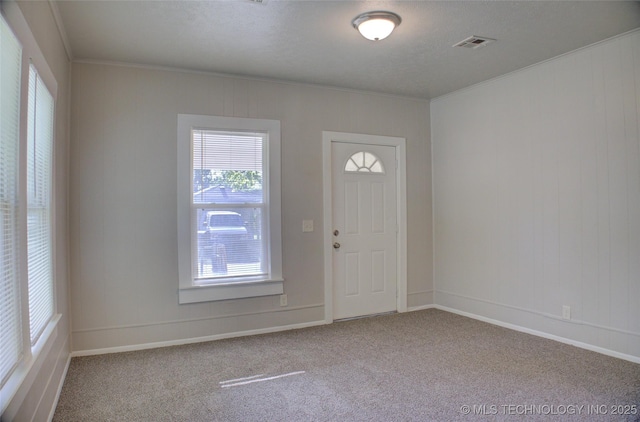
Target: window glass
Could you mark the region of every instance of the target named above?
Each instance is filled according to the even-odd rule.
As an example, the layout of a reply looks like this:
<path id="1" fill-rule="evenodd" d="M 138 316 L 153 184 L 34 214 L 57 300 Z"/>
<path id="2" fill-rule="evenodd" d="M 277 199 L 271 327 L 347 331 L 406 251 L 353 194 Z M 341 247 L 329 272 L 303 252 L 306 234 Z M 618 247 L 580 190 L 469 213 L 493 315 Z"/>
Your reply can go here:
<path id="1" fill-rule="evenodd" d="M 4 384 L 21 358 L 22 352 L 22 334 L 20 305 L 18 241 L 18 159 L 20 106 L 21 47 L 3 18 L 0 16 L 0 85 L 2 92 L 0 99 L 0 179 L 0 269 L 0 339 L 0 386 Z"/>
<path id="2" fill-rule="evenodd" d="M 30 66 L 29 75 L 28 110 L 27 145 L 27 228 L 29 310 L 31 344 L 35 343 L 52 317 L 54 312 L 53 287 L 51 210 L 52 176 L 53 121 L 54 107 L 53 98 L 40 78 L 34 66 Z"/>
<path id="3" fill-rule="evenodd" d="M 363 173 L 377 173 L 384 174 L 384 168 L 382 163 L 377 156 L 369 152 L 361 151 L 353 154 L 347 161 L 345 165 L 344 171 L 348 173 L 356 172 Z"/>
<path id="4" fill-rule="evenodd" d="M 263 145 L 266 140 L 266 133 L 231 132 L 197 129 L 192 131 L 193 181 L 193 205 L 197 235 L 197 250 L 194 262 L 196 269 L 195 279 L 200 283 L 219 278 L 263 275 L 267 273 L 267 266 L 265 260 L 266 238 L 263 234 L 265 200 L 263 186 Z"/>

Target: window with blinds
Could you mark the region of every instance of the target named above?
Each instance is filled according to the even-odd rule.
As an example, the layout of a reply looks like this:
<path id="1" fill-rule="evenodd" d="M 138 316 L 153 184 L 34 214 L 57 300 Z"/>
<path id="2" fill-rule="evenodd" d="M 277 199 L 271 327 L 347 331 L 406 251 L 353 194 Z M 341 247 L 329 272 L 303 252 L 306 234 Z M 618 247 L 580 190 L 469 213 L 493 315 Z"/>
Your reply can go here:
<path id="1" fill-rule="evenodd" d="M 266 176 L 264 169 L 264 146 L 267 140 L 267 133 L 234 131 L 221 131 L 202 129 L 191 129 L 193 187 L 192 200 L 192 229 L 197 235 L 196 253 L 192 257 L 194 280 L 198 283 L 209 283 L 217 280 L 238 277 L 265 276 L 268 272 L 268 232 L 265 228 L 267 198 L 264 180 Z"/>
<path id="2" fill-rule="evenodd" d="M 4 385 L 21 358 L 23 347 L 20 300 L 20 294 L 18 224 L 18 164 L 20 104 L 21 48 L 17 40 L 2 17 L 0 17 L 0 88 L 1 93 L 0 100 L 0 253 L 0 385 Z"/>
<path id="3" fill-rule="evenodd" d="M 34 66 L 31 64 L 29 71 L 27 145 L 27 247 L 30 336 L 32 346 L 36 342 L 53 315 L 54 309 L 53 293 L 52 238 L 52 157 L 54 126 L 54 99 L 40 78 Z"/>
<path id="4" fill-rule="evenodd" d="M 55 306 L 53 260 L 53 188 L 54 109 L 57 86 L 55 78 L 30 32 L 20 27 L 13 31 L 4 15 L 0 14 L 0 317 L 0 415 L 4 412 L 12 399 L 30 373 L 30 369 L 47 346 L 47 342 L 59 318 L 54 318 Z"/>
<path id="5" fill-rule="evenodd" d="M 281 142 L 280 122 L 276 120 L 183 114 L 178 114 L 177 143 L 178 207 L 177 211 L 179 298 L 181 304 L 282 294 L 284 287 L 282 272 L 282 256 L 280 162 Z"/>

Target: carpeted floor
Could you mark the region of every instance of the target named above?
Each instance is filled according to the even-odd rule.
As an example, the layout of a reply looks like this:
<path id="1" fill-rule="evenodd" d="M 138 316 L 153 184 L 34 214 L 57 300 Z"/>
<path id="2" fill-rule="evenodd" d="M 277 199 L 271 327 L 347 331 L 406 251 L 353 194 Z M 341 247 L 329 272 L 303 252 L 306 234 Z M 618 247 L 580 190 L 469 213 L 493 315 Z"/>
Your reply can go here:
<path id="1" fill-rule="evenodd" d="M 422 311 L 341 322 L 330 325 L 270 334 L 134 352 L 73 358 L 53 421 L 58 421 L 444 421 L 471 420 L 640 421 L 640 365 L 495 326 L 446 312 L 431 309 Z"/>

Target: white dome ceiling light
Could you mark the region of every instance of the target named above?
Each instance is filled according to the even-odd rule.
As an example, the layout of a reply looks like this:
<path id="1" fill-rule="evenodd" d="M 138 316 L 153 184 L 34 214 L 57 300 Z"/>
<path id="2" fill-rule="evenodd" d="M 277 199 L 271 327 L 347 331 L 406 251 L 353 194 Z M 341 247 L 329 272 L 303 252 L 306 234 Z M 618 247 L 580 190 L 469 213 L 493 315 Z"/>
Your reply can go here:
<path id="1" fill-rule="evenodd" d="M 373 41 L 379 41 L 389 36 L 392 32 L 401 22 L 400 16 L 392 12 L 380 11 L 374 11 L 372 12 L 367 12 L 359 15 L 351 21 L 354 28 L 355 28 L 366 38 Z"/>

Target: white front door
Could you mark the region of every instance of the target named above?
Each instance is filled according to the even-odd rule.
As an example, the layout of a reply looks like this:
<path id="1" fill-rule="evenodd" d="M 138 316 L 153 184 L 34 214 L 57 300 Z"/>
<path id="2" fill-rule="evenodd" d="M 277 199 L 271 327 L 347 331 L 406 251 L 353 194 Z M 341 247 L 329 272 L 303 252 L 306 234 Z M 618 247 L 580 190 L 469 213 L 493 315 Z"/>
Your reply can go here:
<path id="1" fill-rule="evenodd" d="M 332 202 L 333 268 L 333 320 L 393 311 L 397 310 L 396 292 L 397 288 L 397 233 L 396 148 L 389 146 L 335 142 L 331 142 L 332 181 Z"/>

